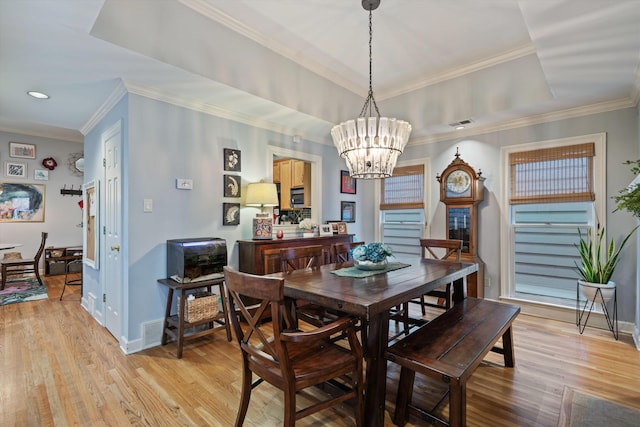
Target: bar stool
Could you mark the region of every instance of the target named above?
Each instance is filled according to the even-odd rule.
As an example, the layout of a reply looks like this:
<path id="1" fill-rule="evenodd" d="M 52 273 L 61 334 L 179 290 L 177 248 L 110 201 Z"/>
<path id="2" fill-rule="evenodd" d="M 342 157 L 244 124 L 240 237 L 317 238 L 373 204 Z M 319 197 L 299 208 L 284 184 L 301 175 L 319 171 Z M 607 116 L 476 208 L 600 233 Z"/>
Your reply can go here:
<path id="1" fill-rule="evenodd" d="M 83 284 L 82 275 L 83 271 L 82 264 L 82 259 L 77 259 L 68 262 L 65 269 L 65 276 L 63 290 L 60 296 L 59 300 L 61 301 L 67 286 L 80 286 L 80 293 L 82 299 L 82 288 Z M 75 265 L 79 265 L 80 267 L 79 274 L 80 272 L 80 279 L 70 279 L 69 275 L 71 267 Z M 74 271 L 70 273 L 75 273 Z"/>

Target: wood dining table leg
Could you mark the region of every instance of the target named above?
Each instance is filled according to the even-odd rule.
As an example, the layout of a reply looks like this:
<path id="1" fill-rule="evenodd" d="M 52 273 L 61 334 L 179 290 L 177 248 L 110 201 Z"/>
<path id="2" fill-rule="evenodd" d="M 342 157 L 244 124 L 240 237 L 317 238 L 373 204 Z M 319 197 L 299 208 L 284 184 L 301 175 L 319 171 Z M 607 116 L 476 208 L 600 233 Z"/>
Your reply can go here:
<path id="1" fill-rule="evenodd" d="M 366 351 L 367 356 L 365 384 L 365 421 L 364 425 L 370 427 L 384 425 L 384 417 L 386 393 L 386 385 L 387 363 L 384 357 L 384 352 L 387 346 L 389 327 L 389 314 L 386 310 L 369 320 L 367 336 Z"/>

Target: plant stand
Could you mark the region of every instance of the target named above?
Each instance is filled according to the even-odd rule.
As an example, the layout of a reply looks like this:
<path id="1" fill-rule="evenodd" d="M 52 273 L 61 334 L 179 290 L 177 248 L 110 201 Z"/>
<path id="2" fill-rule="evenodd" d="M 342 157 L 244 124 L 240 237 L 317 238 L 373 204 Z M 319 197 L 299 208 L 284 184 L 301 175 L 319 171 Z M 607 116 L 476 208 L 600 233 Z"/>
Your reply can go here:
<path id="1" fill-rule="evenodd" d="M 578 281 L 576 287 L 577 291 L 576 298 L 576 321 L 580 334 L 583 333 L 588 321 L 590 315 L 596 303 L 600 304 L 609 329 L 613 334 L 614 338 L 618 340 L 617 298 L 617 289 L 614 285 L 613 289 L 609 288 L 604 288 L 613 294 L 612 298 L 605 298 L 602 287 L 597 286 Z M 581 308 L 580 293 L 580 286 L 595 288 L 595 292 L 592 297 L 586 298 Z M 606 303 L 612 299 L 613 309 L 611 314 Z"/>

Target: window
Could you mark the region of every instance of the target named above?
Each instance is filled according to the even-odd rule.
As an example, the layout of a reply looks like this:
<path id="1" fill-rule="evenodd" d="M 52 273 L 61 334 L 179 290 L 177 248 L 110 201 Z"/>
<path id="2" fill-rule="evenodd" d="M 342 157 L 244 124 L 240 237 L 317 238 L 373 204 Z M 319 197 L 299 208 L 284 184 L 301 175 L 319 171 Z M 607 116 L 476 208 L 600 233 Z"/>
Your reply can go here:
<path id="1" fill-rule="evenodd" d="M 425 219 L 424 199 L 425 201 L 424 164 L 417 165 L 396 167 L 393 173 L 393 177 L 387 178 L 381 181 L 380 192 L 380 205 L 382 228 L 382 235 L 380 240 L 391 247 L 395 255 L 421 255 L 419 241 L 423 234 Z"/>
<path id="2" fill-rule="evenodd" d="M 503 258 L 502 274 L 505 279 L 501 290 L 502 296 L 563 305 L 575 305 L 576 281 L 575 263 L 579 256 L 574 244 L 578 242 L 578 227 L 584 233 L 589 228 L 594 228 L 603 214 L 599 211 L 604 204 L 604 134 L 503 148 L 503 160 L 505 165 L 504 194 L 505 206 L 509 206 L 508 224 L 502 229 L 506 231 L 506 239 L 503 238 Z"/>

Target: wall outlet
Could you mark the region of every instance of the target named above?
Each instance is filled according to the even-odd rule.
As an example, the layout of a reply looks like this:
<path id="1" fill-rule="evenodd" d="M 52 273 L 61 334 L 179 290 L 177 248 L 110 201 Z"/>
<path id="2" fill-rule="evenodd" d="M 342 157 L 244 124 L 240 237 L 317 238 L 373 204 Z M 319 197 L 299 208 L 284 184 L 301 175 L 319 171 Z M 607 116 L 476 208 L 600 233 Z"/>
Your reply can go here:
<path id="1" fill-rule="evenodd" d="M 491 284 L 491 282 L 490 277 L 486 276 L 485 275 L 484 282 L 484 287 L 486 288 L 490 288 Z"/>

